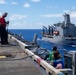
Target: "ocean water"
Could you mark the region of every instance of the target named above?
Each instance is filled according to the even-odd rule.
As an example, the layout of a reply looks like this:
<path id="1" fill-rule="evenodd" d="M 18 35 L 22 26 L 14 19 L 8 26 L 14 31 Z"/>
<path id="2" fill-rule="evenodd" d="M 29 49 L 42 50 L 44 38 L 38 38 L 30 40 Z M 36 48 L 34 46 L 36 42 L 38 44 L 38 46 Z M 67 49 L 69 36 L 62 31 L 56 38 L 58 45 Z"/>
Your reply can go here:
<path id="1" fill-rule="evenodd" d="M 53 46 L 57 46 L 59 48 L 57 49 L 61 51 L 65 49 L 68 51 L 71 50 L 76 50 L 76 45 L 72 45 L 62 44 L 56 44 L 49 42 L 47 42 L 40 40 L 42 38 L 41 31 L 42 33 L 42 29 L 11 29 L 8 31 L 12 31 L 11 32 L 16 34 L 20 34 L 24 37 L 23 38 L 29 41 L 32 41 L 35 33 L 39 34 L 38 35 L 37 39 L 39 39 L 37 41 L 40 46 L 44 48 L 48 48 L 46 49 L 51 50 Z"/>

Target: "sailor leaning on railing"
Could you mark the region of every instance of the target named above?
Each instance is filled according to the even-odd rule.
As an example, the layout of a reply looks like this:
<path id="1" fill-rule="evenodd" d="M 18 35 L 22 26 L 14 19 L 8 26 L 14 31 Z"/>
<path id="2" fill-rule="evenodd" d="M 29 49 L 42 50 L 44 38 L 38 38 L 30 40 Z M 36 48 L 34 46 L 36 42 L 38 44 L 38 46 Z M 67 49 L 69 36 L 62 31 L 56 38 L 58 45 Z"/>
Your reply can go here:
<path id="1" fill-rule="evenodd" d="M 54 66 L 55 68 L 59 69 L 63 69 L 64 68 L 64 64 L 59 52 L 60 51 L 58 51 L 56 46 L 54 46 L 51 52 L 47 55 L 46 54 L 45 60 L 52 62 L 50 64 Z"/>

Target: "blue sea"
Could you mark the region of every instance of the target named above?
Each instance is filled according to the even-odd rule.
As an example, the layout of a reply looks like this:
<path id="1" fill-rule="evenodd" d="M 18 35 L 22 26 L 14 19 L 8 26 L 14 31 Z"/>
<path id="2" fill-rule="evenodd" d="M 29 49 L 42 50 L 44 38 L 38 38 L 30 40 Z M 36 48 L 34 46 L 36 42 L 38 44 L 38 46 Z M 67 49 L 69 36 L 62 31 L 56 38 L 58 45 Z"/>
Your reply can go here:
<path id="1" fill-rule="evenodd" d="M 39 34 L 38 35 L 38 37 L 36 38 L 41 39 L 42 38 L 41 31 L 42 33 L 42 29 L 10 29 L 9 31 L 16 34 L 20 34 L 24 37 L 23 38 L 29 41 L 32 41 L 35 33 Z M 59 51 L 60 50 L 66 49 L 67 51 L 72 50 L 76 50 L 76 45 L 72 45 L 62 44 L 56 44 L 49 42 L 45 42 L 41 40 L 37 40 L 38 43 L 41 47 L 46 48 L 49 50 L 51 50 L 53 46 L 57 46 Z"/>

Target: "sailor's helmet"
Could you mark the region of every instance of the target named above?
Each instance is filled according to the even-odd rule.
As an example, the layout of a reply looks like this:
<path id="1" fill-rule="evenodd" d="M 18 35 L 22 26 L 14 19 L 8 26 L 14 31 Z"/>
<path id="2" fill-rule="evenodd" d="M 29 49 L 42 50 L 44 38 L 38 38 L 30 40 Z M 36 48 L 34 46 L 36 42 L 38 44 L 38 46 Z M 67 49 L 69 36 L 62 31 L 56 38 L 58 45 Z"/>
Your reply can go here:
<path id="1" fill-rule="evenodd" d="M 2 16 L 6 17 L 8 13 L 6 12 L 4 12 Z"/>

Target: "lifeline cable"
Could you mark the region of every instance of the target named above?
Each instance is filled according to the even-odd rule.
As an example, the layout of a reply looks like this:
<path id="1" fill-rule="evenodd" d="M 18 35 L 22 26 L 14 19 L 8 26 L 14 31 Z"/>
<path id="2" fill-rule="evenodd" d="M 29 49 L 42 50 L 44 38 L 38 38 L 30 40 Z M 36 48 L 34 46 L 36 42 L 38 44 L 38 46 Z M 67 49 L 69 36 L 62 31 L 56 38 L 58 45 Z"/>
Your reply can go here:
<path id="1" fill-rule="evenodd" d="M 31 57 L 35 55 L 30 55 L 22 58 L 16 59 L 10 58 L 12 59 L 6 58 L 4 58 L 0 59 L 0 61 L 13 61 L 25 59 Z"/>

